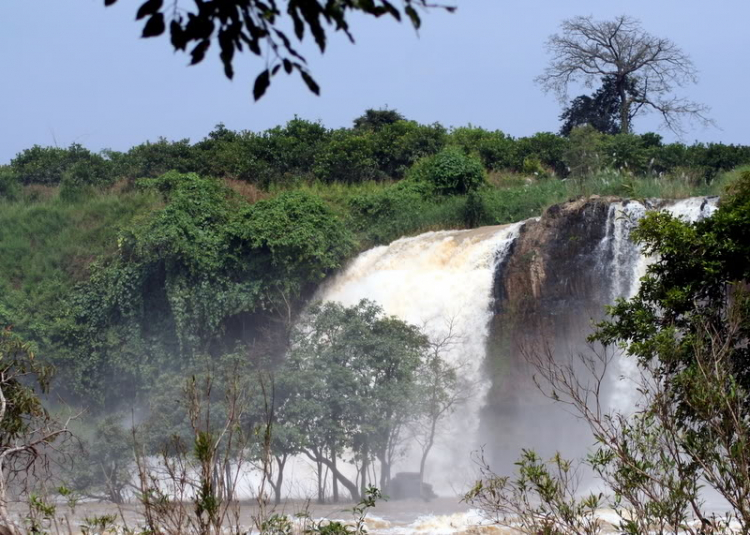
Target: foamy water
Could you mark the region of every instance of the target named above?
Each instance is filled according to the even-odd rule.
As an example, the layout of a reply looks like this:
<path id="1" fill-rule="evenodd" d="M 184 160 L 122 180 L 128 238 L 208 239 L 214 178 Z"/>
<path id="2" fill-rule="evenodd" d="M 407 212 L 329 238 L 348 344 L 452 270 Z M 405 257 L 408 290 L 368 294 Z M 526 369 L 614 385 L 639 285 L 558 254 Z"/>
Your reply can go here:
<path id="1" fill-rule="evenodd" d="M 442 494 L 458 494 L 474 479 L 470 455 L 478 447 L 479 413 L 491 383 L 483 372 L 489 323 L 492 317 L 492 292 L 497 266 L 504 258 L 523 223 L 499 227 L 485 227 L 473 230 L 431 232 L 414 237 L 400 239 L 388 245 L 374 248 L 361 254 L 345 269 L 318 292 L 318 299 L 325 301 L 336 301 L 350 307 L 364 298 L 377 302 L 387 313 L 420 327 L 435 341 L 444 338 L 451 328 L 456 338 L 455 343 L 441 356 L 457 368 L 467 390 L 468 399 L 443 425 L 443 431 L 431 453 L 426 468 L 427 480 Z M 394 465 L 394 471 L 419 471 L 419 462 L 416 448 L 411 448 L 404 459 Z"/>

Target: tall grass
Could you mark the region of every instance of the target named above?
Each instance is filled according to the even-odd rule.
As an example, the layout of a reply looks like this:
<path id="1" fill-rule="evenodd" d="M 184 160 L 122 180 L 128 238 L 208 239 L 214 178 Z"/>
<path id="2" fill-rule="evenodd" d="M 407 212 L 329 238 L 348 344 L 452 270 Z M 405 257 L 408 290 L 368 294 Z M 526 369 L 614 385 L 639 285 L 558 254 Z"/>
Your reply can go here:
<path id="1" fill-rule="evenodd" d="M 48 325 L 61 301 L 73 285 L 87 277 L 90 263 L 98 257 L 117 248 L 117 232 L 138 216 L 148 213 L 158 205 L 158 200 L 153 195 L 137 192 L 104 192 L 76 202 L 65 202 L 54 191 L 44 196 L 33 195 L 17 202 L 0 201 L 0 325 L 14 324 L 38 332 L 43 324 Z"/>

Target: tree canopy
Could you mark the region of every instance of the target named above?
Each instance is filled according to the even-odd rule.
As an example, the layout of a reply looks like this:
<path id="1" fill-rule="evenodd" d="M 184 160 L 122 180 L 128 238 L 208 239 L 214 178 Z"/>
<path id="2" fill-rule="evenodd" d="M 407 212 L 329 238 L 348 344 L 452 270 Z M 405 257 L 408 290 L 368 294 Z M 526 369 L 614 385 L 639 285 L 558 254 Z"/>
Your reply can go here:
<path id="1" fill-rule="evenodd" d="M 226 76 L 231 79 L 234 75 L 234 54 L 246 51 L 265 59 L 266 66 L 256 78 L 252 94 L 256 100 L 264 95 L 272 79 L 282 68 L 288 75 L 297 72 L 310 90 L 318 95 L 320 90 L 298 48 L 306 33 L 310 34 L 321 53 L 325 51 L 327 44 L 327 30 L 343 31 L 353 43 L 354 37 L 349 24 L 352 14 L 360 13 L 376 17 L 389 16 L 398 21 L 408 19 L 416 30 L 421 26 L 420 11 L 435 6 L 427 0 L 401 0 L 399 8 L 391 0 L 290 0 L 283 2 L 276 0 L 194 0 L 194 6 L 187 9 L 174 3 L 165 4 L 163 0 L 145 0 L 137 10 L 136 19 L 145 21 L 142 34 L 143 38 L 158 37 L 168 31 L 173 49 L 189 53 L 192 65 L 202 62 L 212 43 L 218 42 L 219 54 Z M 103 0 L 106 6 L 114 5 L 118 0 Z M 450 12 L 456 8 L 445 6 Z M 292 33 L 286 28 L 290 24 Z"/>
<path id="2" fill-rule="evenodd" d="M 592 96 L 581 95 L 572 100 L 560 116 L 563 124 L 560 130 L 560 135 L 568 136 L 574 127 L 589 125 L 598 131 L 607 134 L 616 134 L 621 131 L 620 108 L 620 99 L 615 76 L 605 76 L 602 80 L 602 84 Z M 636 90 L 634 81 L 627 79 L 626 90 L 627 95 L 633 95 Z M 633 113 L 631 110 L 629 120 L 632 120 Z"/>
<path id="3" fill-rule="evenodd" d="M 590 87 L 604 77 L 610 77 L 619 101 L 620 133 L 631 132 L 631 117 L 653 111 L 660 114 L 665 127 L 677 133 L 683 132 L 682 119 L 689 118 L 708 123 L 706 106 L 675 95 L 675 89 L 697 82 L 697 71 L 690 57 L 671 40 L 654 36 L 645 31 L 638 20 L 624 15 L 609 20 L 596 20 L 592 17 L 579 16 L 563 21 L 560 34 L 551 35 L 546 45 L 552 57 L 548 66 L 536 80 L 545 90 L 555 92 L 561 100 L 566 100 L 570 84 L 581 82 Z"/>

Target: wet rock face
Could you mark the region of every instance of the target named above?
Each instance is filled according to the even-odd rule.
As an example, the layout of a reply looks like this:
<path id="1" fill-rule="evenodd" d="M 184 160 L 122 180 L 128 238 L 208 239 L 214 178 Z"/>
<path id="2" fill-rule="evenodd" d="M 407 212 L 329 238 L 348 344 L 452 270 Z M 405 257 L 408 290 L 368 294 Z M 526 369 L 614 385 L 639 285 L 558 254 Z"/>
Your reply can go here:
<path id="1" fill-rule="evenodd" d="M 494 379 L 482 417 L 485 443 L 492 444 L 494 453 L 512 445 L 530 446 L 540 443 L 550 443 L 549 437 L 534 431 L 534 427 L 545 427 L 553 436 L 560 419 L 550 413 L 550 404 L 539 395 L 533 380 L 533 372 L 527 364 L 522 351 L 545 344 L 557 355 L 570 354 L 582 350 L 593 320 L 601 319 L 611 296 L 609 270 L 611 250 L 607 245 L 607 227 L 610 204 L 617 199 L 592 197 L 554 206 L 548 209 L 539 220 L 528 222 L 522 230 L 504 264 L 497 271 L 494 289 L 495 316 L 492 321 L 487 359 L 487 371 Z"/>

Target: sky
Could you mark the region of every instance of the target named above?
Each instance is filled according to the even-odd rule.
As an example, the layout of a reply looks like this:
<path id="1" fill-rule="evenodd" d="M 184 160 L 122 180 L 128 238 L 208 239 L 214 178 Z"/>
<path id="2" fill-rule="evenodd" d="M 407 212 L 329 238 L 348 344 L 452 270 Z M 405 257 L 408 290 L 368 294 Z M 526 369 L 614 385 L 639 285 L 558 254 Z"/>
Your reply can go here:
<path id="1" fill-rule="evenodd" d="M 322 89 L 320 98 L 310 93 L 298 77 L 276 76 L 267 94 L 256 104 L 252 98 L 253 80 L 264 64 L 252 54 L 236 56 L 234 81 L 225 79 L 215 46 L 201 65 L 188 67 L 189 56 L 173 52 L 167 37 L 140 39 L 141 23 L 133 21 L 139 0 L 121 0 L 106 9 L 102 0 L 0 0 L 0 164 L 9 162 L 18 152 L 35 144 L 65 146 L 78 142 L 96 151 L 104 149 L 125 150 L 146 140 L 160 138 L 201 140 L 218 122 L 237 130 L 262 130 L 284 123 L 295 116 L 320 121 L 329 128 L 347 126 L 367 108 L 389 107 L 416 121 L 451 126 L 475 125 L 519 136 L 559 129 L 560 102 L 533 83 L 548 61 L 545 42 L 565 18 L 581 15 L 604 19 L 624 14 L 638 18 L 649 33 L 672 40 L 691 56 L 699 72 L 699 84 L 680 90 L 679 94 L 710 106 L 718 128 L 691 127 L 680 141 L 717 141 L 750 145 L 750 110 L 746 101 L 750 80 L 750 31 L 750 3 L 746 0 L 637 0 L 616 2 L 597 0 L 443 0 L 459 7 L 453 15 L 435 9 L 424 16 L 419 33 L 409 25 L 357 15 L 350 23 L 357 43 L 352 44 L 341 34 L 331 35 L 327 51 L 322 55 L 308 43 L 304 48 L 312 72 Z M 635 132 L 655 131 L 659 125 L 656 116 L 635 120 Z M 179 0 L 189 7 L 193 0 Z M 662 131 L 668 141 L 676 138 Z"/>

